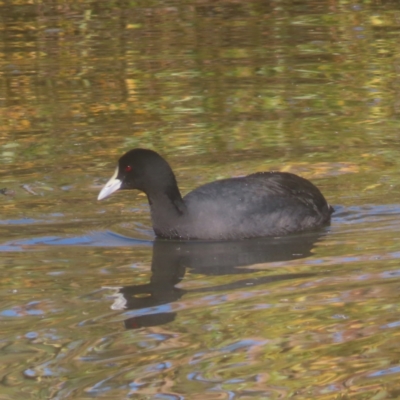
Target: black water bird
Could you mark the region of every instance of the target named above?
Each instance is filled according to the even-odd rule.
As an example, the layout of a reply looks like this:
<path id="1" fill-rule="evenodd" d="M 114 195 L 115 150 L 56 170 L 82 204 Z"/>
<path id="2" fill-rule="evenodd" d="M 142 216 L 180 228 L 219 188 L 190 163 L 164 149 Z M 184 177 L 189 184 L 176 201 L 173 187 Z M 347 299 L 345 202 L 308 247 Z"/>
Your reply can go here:
<path id="1" fill-rule="evenodd" d="M 104 199 L 115 191 L 123 189 L 136 189 L 144 192 L 147 196 L 151 211 L 153 228 L 157 237 L 166 238 L 216 240 L 227 240 L 269 236 L 280 236 L 317 228 L 329 223 L 333 209 L 327 202 L 318 188 L 309 181 L 294 174 L 283 172 L 260 172 L 246 176 L 219 180 L 200 186 L 182 198 L 173 171 L 165 159 L 152 150 L 138 148 L 127 152 L 119 160 L 115 173 L 99 193 L 98 200 Z"/>

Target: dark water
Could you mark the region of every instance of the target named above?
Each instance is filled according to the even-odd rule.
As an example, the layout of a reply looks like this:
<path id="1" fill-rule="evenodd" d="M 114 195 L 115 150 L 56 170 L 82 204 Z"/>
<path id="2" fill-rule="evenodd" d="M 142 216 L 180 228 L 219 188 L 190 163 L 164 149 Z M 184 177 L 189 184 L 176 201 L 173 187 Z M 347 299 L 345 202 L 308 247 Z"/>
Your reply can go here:
<path id="1" fill-rule="evenodd" d="M 8 1 L 0 4 L 0 190 L 0 254 L 0 399 L 86 399 L 90 398 L 125 399 L 399 399 L 400 284 L 399 85 L 400 2 L 394 1 L 225 1 L 48 2 Z M 135 146 L 154 148 L 168 158 L 176 173 L 182 192 L 214 179 L 272 169 L 294 172 L 315 181 L 336 209 L 331 226 L 317 232 L 288 237 L 231 242 L 176 242 L 154 241 L 145 197 L 138 193 L 120 193 L 103 202 L 95 201 L 101 186 L 112 175 L 118 155 Z"/>

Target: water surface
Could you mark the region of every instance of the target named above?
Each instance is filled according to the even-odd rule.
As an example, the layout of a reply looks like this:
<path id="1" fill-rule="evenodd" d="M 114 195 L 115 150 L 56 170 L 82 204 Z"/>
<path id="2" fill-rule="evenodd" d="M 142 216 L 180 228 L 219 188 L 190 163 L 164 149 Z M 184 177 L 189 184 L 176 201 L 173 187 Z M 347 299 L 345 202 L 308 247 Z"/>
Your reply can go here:
<path id="1" fill-rule="evenodd" d="M 1 213 L 0 218 L 0 357 L 0 391 L 2 399 L 32 398 L 239 399 L 390 399 L 399 397 L 399 337 L 400 232 L 398 54 L 400 10 L 398 2 L 292 1 L 224 1 L 48 2 L 37 4 L 25 1 L 0 2 L 0 190 Z M 173 167 L 183 194 L 204 182 L 271 169 L 294 172 L 315 182 L 336 210 L 331 226 L 316 232 L 282 238 L 259 239 L 227 243 L 154 241 L 145 197 L 137 192 L 119 193 L 102 202 L 95 201 L 99 190 L 111 175 L 120 154 L 135 146 L 153 148 L 167 157 Z"/>

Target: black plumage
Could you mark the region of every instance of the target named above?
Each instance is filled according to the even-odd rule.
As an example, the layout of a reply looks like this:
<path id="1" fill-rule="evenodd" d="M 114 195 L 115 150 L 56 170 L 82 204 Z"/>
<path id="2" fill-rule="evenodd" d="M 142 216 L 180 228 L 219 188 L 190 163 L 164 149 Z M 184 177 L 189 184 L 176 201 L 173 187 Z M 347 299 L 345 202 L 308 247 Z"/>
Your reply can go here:
<path id="1" fill-rule="evenodd" d="M 156 152 L 145 149 L 133 149 L 120 158 L 116 172 L 100 193 L 98 198 L 102 199 L 119 189 L 137 189 L 143 191 L 147 196 L 150 207 L 154 232 L 158 237 L 188 239 L 224 240 L 268 236 L 279 236 L 312 229 L 328 224 L 333 211 L 318 188 L 309 181 L 294 174 L 282 172 L 266 172 L 256 173 L 243 177 L 224 179 L 205 184 L 195 189 L 182 198 L 173 171 L 167 162 Z"/>

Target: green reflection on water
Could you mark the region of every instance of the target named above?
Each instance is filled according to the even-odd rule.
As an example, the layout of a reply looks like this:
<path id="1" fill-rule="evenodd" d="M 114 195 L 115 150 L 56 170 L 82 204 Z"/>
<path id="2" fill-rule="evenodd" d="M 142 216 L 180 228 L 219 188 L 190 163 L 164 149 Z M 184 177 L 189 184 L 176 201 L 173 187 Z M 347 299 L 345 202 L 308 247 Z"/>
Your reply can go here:
<path id="1" fill-rule="evenodd" d="M 108 178 L 120 153 L 134 146 L 151 147 L 166 155 L 175 169 L 183 192 L 213 179 L 271 169 L 289 170 L 314 180 L 339 211 L 328 236 L 318 244 L 309 258 L 259 266 L 251 276 L 260 280 L 275 274 L 315 274 L 307 277 L 207 293 L 193 291 L 247 279 L 249 274 L 213 277 L 188 271 L 178 287 L 189 292 L 169 305 L 177 318 L 164 325 L 126 331 L 123 322 L 128 315 L 109 309 L 114 297 L 104 287 L 146 284 L 150 279 L 151 248 L 147 247 L 91 247 L 41 245 L 3 254 L 1 262 L 1 391 L 4 398 L 83 398 L 88 396 L 150 399 L 161 393 L 196 398 L 228 398 L 228 390 L 238 397 L 269 398 L 398 398 L 398 371 L 398 223 L 399 117 L 398 85 L 399 2 L 349 1 L 292 2 L 228 1 L 43 2 L 36 4 L 23 0 L 0 3 L 0 164 L 1 186 L 16 193 L 0 197 L 2 208 L 1 242 L 50 236 L 73 237 L 108 229 L 139 238 L 152 239 L 146 200 L 138 194 L 122 194 L 100 205 L 95 199 L 100 185 Z M 364 205 L 352 218 L 339 214 Z"/>

